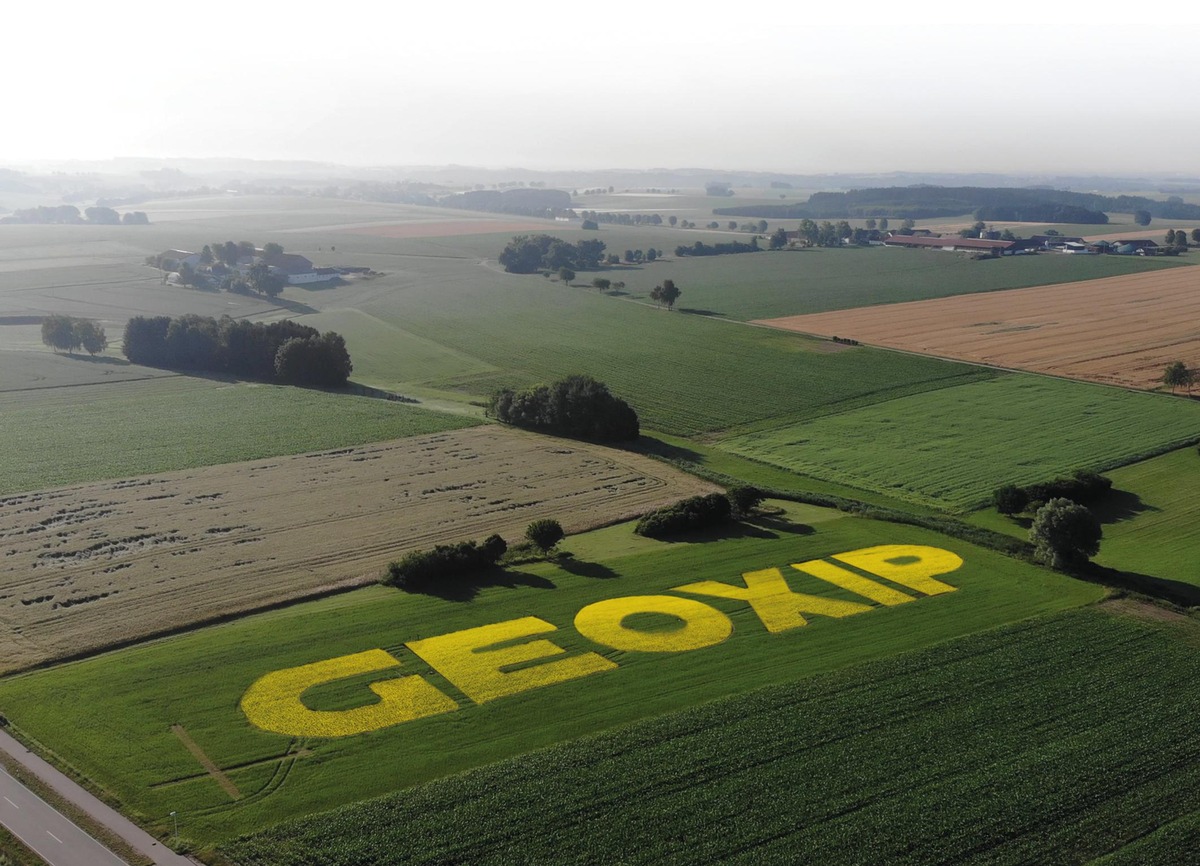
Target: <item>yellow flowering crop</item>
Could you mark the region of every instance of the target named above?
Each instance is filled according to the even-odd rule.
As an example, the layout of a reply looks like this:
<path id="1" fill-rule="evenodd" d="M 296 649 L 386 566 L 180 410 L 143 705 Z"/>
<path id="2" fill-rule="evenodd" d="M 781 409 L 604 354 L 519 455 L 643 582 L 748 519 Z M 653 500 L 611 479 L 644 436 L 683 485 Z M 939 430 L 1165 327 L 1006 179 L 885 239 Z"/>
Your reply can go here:
<path id="1" fill-rule="evenodd" d="M 547 640 L 526 641 L 508 646 L 498 645 L 541 633 L 556 631 L 556 627 L 536 617 L 526 617 L 411 642 L 406 645 L 477 704 L 520 692 L 616 668 L 616 664 L 596 653 L 588 652 L 511 670 L 504 669 L 530 662 L 565 654 L 565 650 Z"/>
<path id="2" fill-rule="evenodd" d="M 806 625 L 807 621 L 803 614 L 817 615 L 839 618 L 865 612 L 871 609 L 868 605 L 793 592 L 778 567 L 744 573 L 745 588 L 714 581 L 704 581 L 674 588 L 679 591 L 743 601 L 749 604 L 769 632 L 778 633 Z"/>
<path id="3" fill-rule="evenodd" d="M 577 613 L 574 623 L 580 634 L 594 642 L 620 650 L 647 652 L 679 652 L 707 647 L 724 641 L 732 634 L 732 621 L 723 613 L 698 601 L 668 596 L 656 595 L 614 598 L 586 606 Z M 678 617 L 684 624 L 676 630 L 658 632 L 640 631 L 626 627 L 623 622 L 626 617 L 641 613 L 655 613 Z"/>
<path id="4" fill-rule="evenodd" d="M 920 545 L 882 545 L 834 555 L 833 558 L 928 595 L 936 595 L 955 591 L 956 587 L 934 579 L 933 575 L 944 574 L 958 569 L 963 563 L 962 558 L 954 553 L 943 549 Z"/>
<path id="5" fill-rule="evenodd" d="M 395 658 L 380 648 L 265 674 L 255 682 L 242 697 L 241 709 L 252 724 L 264 730 L 291 736 L 310 737 L 337 737 L 361 733 L 424 717 L 457 710 L 458 704 L 419 676 L 383 680 L 370 684 L 369 688 L 381 699 L 378 703 L 345 711 L 320 711 L 309 709 L 301 700 L 303 693 L 313 686 L 361 674 L 392 669 L 400 665 Z"/>

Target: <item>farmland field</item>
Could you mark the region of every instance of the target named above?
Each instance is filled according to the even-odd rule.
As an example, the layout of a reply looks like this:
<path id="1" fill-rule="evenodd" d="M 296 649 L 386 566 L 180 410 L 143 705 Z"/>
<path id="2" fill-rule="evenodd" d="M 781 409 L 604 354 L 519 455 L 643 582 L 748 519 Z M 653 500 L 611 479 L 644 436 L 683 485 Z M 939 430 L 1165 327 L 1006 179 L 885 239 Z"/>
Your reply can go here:
<path id="1" fill-rule="evenodd" d="M 837 414 L 733 437 L 719 443 L 725 450 L 819 478 L 881 492 L 897 498 L 959 510 L 977 507 L 988 502 L 994 489 L 1004 483 L 1027 484 L 1067 474 L 1078 468 L 1104 469 L 1130 462 L 1149 452 L 1200 438 L 1200 406 L 1185 400 L 1011 373 L 994 379 L 888 401 Z"/>
<path id="2" fill-rule="evenodd" d="M 1150 273 L 1018 290 L 765 321 L 769 325 L 799 332 L 850 337 L 869 344 L 1092 381 L 1142 388 L 1158 387 L 1165 367 L 1178 358 L 1193 366 L 1200 360 L 1200 333 L 1194 324 L 1200 312 L 1200 268 L 1174 268 Z"/>
<path id="3" fill-rule="evenodd" d="M 50 746 L 61 759 L 119 798 L 133 812 L 161 829 L 169 810 L 180 810 L 182 833 L 201 844 L 215 842 L 280 820 L 372 796 L 627 722 L 765 685 L 784 682 L 1094 600 L 1102 590 L 931 532 L 800 507 L 793 518 L 770 517 L 721 539 L 688 543 L 637 542 L 624 555 L 590 558 L 587 534 L 574 538 L 580 554 L 556 564 L 525 565 L 509 571 L 469 603 L 370 587 L 0 682 L 0 706 L 18 731 Z M 727 640 L 681 653 L 602 649 L 606 671 L 478 704 L 464 697 L 440 667 L 423 661 L 404 643 L 531 615 L 550 623 L 553 642 L 575 657 L 597 645 L 570 627 L 578 610 L 603 600 L 657 593 L 705 579 L 736 583 L 747 570 L 787 569 L 792 590 L 809 594 L 808 606 L 864 597 L 788 568 L 789 564 L 880 544 L 930 545 L 956 552 L 964 562 L 942 578 L 956 589 L 895 606 L 870 605 L 858 616 L 815 616 L 802 628 L 769 633 L 743 601 L 704 597 L 733 624 Z M 459 710 L 343 738 L 294 737 L 256 729 L 237 707 L 247 688 L 266 673 L 380 647 L 402 660 L 404 673 L 420 673 L 460 704 Z M 317 688 L 306 699 L 314 709 L 335 711 L 360 706 L 373 674 Z M 205 771 L 170 728 L 180 724 L 214 763 L 226 782 Z M 601 531 L 606 549 L 631 528 L 625 525 Z M 67 704 L 92 708 L 85 718 L 67 710 Z M 656 621 L 638 626 L 651 635 L 664 626 Z"/>
<path id="4" fill-rule="evenodd" d="M 1042 255 L 1009 257 L 974 262 L 969 256 L 936 251 L 883 248 L 808 249 L 710 257 L 674 259 L 673 247 L 666 250 L 670 259 L 622 276 L 633 296 L 648 301 L 650 290 L 665 277 L 671 278 L 685 291 L 677 304 L 683 309 L 695 309 L 745 321 L 963 295 L 983 294 L 1002 290 L 1178 268 L 1186 259 L 1147 259 L 1138 257 Z M 686 236 L 677 243 L 692 243 Z"/>
<path id="5" fill-rule="evenodd" d="M 531 520 L 555 516 L 569 532 L 625 518 L 714 488 L 674 469 L 637 455 L 489 426 L 356 447 L 0 498 L 0 624 L 0 673 L 306 595 L 377 580 L 388 562 L 409 550 L 499 533 L 515 541 Z"/>
<path id="6" fill-rule="evenodd" d="M 1195 494 L 1200 481 L 1200 457 L 1194 448 L 1187 448 L 1110 472 L 1116 494 L 1108 504 L 1100 503 L 1095 510 L 1104 523 L 1104 539 L 1096 562 L 1112 568 L 1200 585 L 1200 498 Z"/>
<path id="7" fill-rule="evenodd" d="M 1015 625 L 908 655 L 705 705 L 314 817 L 305 818 L 230 844 L 226 851 L 246 866 L 347 866 L 383 862 L 419 864 L 595 863 L 599 851 L 611 863 L 827 864 L 831 865 L 1081 863 L 1115 851 L 1114 863 L 1168 866 L 1191 861 L 1197 839 L 1200 727 L 1193 710 L 1200 699 L 1200 655 L 1171 628 L 1091 608 Z"/>
<path id="8" fill-rule="evenodd" d="M 468 426 L 478 423 L 475 419 L 433 412 L 388 401 L 286 387 L 223 382 L 180 376 L 162 376 L 145 380 L 0 393 L 0 430 L 6 443 L 0 458 L 0 494 L 99 480 L 346 446 Z"/>

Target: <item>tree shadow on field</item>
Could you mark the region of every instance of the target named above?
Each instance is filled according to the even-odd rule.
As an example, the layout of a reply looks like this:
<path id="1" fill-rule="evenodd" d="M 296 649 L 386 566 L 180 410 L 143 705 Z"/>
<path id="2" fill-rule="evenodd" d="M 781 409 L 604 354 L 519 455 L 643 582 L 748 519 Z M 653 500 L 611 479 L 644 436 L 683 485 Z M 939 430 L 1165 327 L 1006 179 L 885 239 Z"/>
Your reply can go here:
<path id="1" fill-rule="evenodd" d="M 1186 607 L 1200 606 L 1200 586 L 1180 581 L 1111 568 L 1089 562 L 1073 573 L 1078 578 L 1110 587 L 1115 587 L 1165 600 L 1174 604 Z"/>
<path id="2" fill-rule="evenodd" d="M 768 515 L 757 515 L 748 521 L 749 523 L 769 531 L 794 535 L 811 535 L 815 533 L 815 529 L 811 525 L 793 522 L 783 517 Z"/>
<path id="3" fill-rule="evenodd" d="M 599 563 L 585 561 L 577 559 L 567 551 L 558 556 L 555 562 L 561 569 L 575 575 L 598 579 L 610 579 L 619 577 L 618 573 Z"/>
<path id="4" fill-rule="evenodd" d="M 409 589 L 409 593 L 432 596 L 448 601 L 467 602 L 474 600 L 483 588 L 502 587 L 512 589 L 523 587 L 542 589 L 554 589 L 557 585 L 544 577 L 512 569 L 506 569 L 497 567 L 470 576 L 457 581 L 448 581 L 435 585 Z"/>
<path id="5" fill-rule="evenodd" d="M 696 315 L 710 317 L 722 317 L 725 315 L 721 312 L 701 308 L 679 307 L 678 312 L 686 314 Z"/>
<path id="6" fill-rule="evenodd" d="M 264 299 L 266 302 L 282 308 L 297 314 L 314 314 L 318 312 L 317 309 L 306 304 L 278 296 L 273 299 Z"/>
<path id="7" fill-rule="evenodd" d="M 1131 519 L 1142 513 L 1149 512 L 1157 512 L 1161 509 L 1143 502 L 1138 494 L 1128 491 L 1113 489 L 1101 501 L 1093 505 L 1091 509 L 1100 522 L 1104 524 L 1120 522 Z"/>
<path id="8" fill-rule="evenodd" d="M 630 450 L 640 453 L 658 456 L 667 459 L 674 459 L 687 461 L 695 463 L 702 463 L 705 459 L 703 454 L 690 449 L 668 443 L 650 436 L 642 435 L 631 446 L 627 446 Z"/>
<path id="9" fill-rule="evenodd" d="M 131 366 L 131 362 L 126 359 L 104 354 L 93 356 L 85 354 L 66 353 L 58 356 L 68 358 L 74 361 L 96 364 L 107 364 L 112 366 L 123 367 Z"/>

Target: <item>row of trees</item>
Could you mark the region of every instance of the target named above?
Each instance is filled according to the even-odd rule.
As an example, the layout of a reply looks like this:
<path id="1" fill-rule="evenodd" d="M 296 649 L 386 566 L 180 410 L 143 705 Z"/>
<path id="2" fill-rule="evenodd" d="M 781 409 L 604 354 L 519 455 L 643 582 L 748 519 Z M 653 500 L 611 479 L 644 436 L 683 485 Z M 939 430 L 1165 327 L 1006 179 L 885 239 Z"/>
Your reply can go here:
<path id="1" fill-rule="evenodd" d="M 43 206 L 16 210 L 11 214 L 0 219 L 0 223 L 11 224 L 82 224 L 105 225 L 140 225 L 149 224 L 148 216 L 143 212 L 138 211 L 121 214 L 112 208 L 100 206 L 89 207 L 81 214 L 79 208 L 73 205 L 60 205 L 58 206 Z"/>
<path id="2" fill-rule="evenodd" d="M 681 296 L 681 291 L 671 279 L 666 279 L 661 284 L 656 286 L 650 293 L 650 298 L 657 304 L 661 306 L 666 306 L 668 310 L 672 309 L 676 300 Z"/>
<path id="3" fill-rule="evenodd" d="M 71 353 L 81 348 L 92 356 L 104 351 L 108 344 L 104 328 L 95 321 L 87 318 L 77 318 L 53 313 L 42 320 L 41 331 L 42 343 L 57 351 L 64 351 Z"/>
<path id="4" fill-rule="evenodd" d="M 341 387 L 345 385 L 353 368 L 343 337 L 333 332 L 321 333 L 315 329 L 286 320 L 264 324 L 231 319 L 228 315 L 218 319 L 189 314 L 177 318 L 161 317 L 134 317 L 126 324 L 123 352 L 131 362 L 161 368 L 217 372 L 239 377 L 317 387 Z"/>
<path id="5" fill-rule="evenodd" d="M 1185 230 L 1181 229 L 1177 231 L 1172 229 L 1167 231 L 1165 238 L 1165 245 L 1169 247 L 1174 247 L 1186 249 L 1189 245 L 1188 234 Z M 1191 230 L 1191 243 L 1196 244 L 1200 244 L 1200 228 Z"/>
<path id="6" fill-rule="evenodd" d="M 690 246 L 682 245 L 676 248 L 675 255 L 679 257 L 694 256 L 710 256 L 756 252 L 761 251 L 756 238 L 753 238 L 750 243 L 736 242 L 738 241 L 719 243 L 709 245 L 699 241 Z"/>
<path id="7" fill-rule="evenodd" d="M 626 402 L 612 395 L 606 385 L 587 375 L 573 375 L 549 385 L 541 385 L 525 390 L 503 389 L 494 395 L 488 407 L 488 414 L 501 422 L 524 428 L 576 438 L 605 441 L 625 441 L 637 439 L 640 433 L 638 415 Z"/>
<path id="8" fill-rule="evenodd" d="M 1015 515 L 1038 509 L 1051 499 L 1066 498 L 1081 504 L 1094 504 L 1108 495 L 1112 487 L 1112 480 L 1093 471 L 1081 470 L 1066 478 L 1060 478 L 1023 487 L 1011 484 L 1000 487 L 993 494 L 994 503 L 1000 513 L 1008 515 Z"/>
<path id="9" fill-rule="evenodd" d="M 645 537 L 661 539 L 693 532 L 700 532 L 748 516 L 764 499 L 763 493 L 757 488 L 746 485 L 734 485 L 725 494 L 717 493 L 691 497 L 647 513 L 636 524 L 634 532 Z"/>
<path id="10" fill-rule="evenodd" d="M 604 257 L 605 243 L 598 240 L 583 240 L 573 243 L 545 234 L 515 236 L 506 246 L 499 256 L 499 262 L 508 273 L 529 274 L 544 270 L 557 271 L 562 268 L 579 269 L 591 269 L 599 266 Z"/>

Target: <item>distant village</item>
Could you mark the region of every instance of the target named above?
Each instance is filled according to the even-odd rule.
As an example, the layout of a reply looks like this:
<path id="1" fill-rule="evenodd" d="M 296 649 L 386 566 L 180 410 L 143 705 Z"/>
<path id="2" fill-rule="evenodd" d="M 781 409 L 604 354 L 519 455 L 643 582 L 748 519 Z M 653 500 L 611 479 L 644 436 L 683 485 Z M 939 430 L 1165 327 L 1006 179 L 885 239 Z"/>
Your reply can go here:
<path id="1" fill-rule="evenodd" d="M 995 256 L 1021 255 L 1047 251 L 1069 254 L 1095 255 L 1104 254 L 1145 256 L 1158 254 L 1160 247 L 1154 240 L 1143 238 L 1129 239 L 1086 241 L 1082 238 L 1059 235 L 1034 235 L 1029 238 L 1002 240 L 997 232 L 995 237 L 962 237 L 958 235 L 938 235 L 928 230 L 913 230 L 911 234 L 894 233 L 880 239 L 878 243 L 889 246 L 972 252 Z"/>

